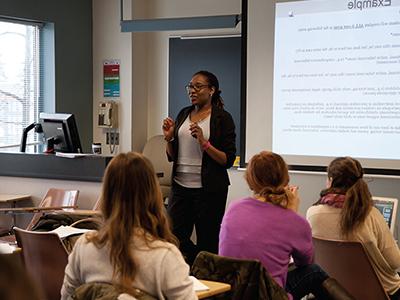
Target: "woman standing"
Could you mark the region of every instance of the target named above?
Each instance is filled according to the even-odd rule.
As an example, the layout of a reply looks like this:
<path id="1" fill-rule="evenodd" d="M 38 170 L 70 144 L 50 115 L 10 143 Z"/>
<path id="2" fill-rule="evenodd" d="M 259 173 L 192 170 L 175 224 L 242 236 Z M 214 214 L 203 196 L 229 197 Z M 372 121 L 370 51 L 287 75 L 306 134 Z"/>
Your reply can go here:
<path id="1" fill-rule="evenodd" d="M 134 296 L 136 288 L 159 299 L 197 299 L 192 283 L 189 277 L 189 268 L 175 244 L 175 238 L 170 231 L 169 225 L 164 210 L 161 192 L 153 167 L 148 159 L 139 154 L 131 152 L 124 154 L 120 154 L 111 160 L 106 169 L 103 181 L 101 201 L 101 212 L 104 219 L 104 224 L 97 232 L 90 232 L 80 237 L 70 254 L 61 292 L 61 299 L 70 299 L 76 288 L 85 283 L 96 282 L 110 283 L 124 291 L 131 292 Z"/>
<path id="2" fill-rule="evenodd" d="M 307 214 L 307 218 L 311 224 L 313 236 L 328 239 L 358 241 L 363 243 L 386 292 L 389 294 L 391 299 L 400 299 L 400 277 L 396 271 L 400 266 L 400 252 L 396 242 L 393 237 L 388 226 L 380 212 L 373 205 L 371 195 L 367 185 L 363 178 L 363 169 L 361 165 L 357 160 L 350 157 L 340 157 L 333 160 L 328 167 L 327 171 L 328 175 L 327 184 L 327 188 L 321 191 L 321 197 L 317 203 L 308 209 Z"/>
<path id="3" fill-rule="evenodd" d="M 204 250 L 217 253 L 218 249 L 218 236 L 221 222 L 225 209 L 229 180 L 227 169 L 233 165 L 236 153 L 235 138 L 235 126 L 231 115 L 223 109 L 223 103 L 218 80 L 215 75 L 207 71 L 200 71 L 195 73 L 186 88 L 192 105 L 182 109 L 175 120 L 168 118 L 164 119 L 162 128 L 167 145 L 166 151 L 169 159 L 173 161 L 173 180 L 171 194 L 168 206 L 168 211 L 172 221 L 174 233 L 180 241 L 180 247 L 188 262 L 192 263 L 198 252 Z M 190 238 L 195 225 L 198 245 L 194 245 Z"/>

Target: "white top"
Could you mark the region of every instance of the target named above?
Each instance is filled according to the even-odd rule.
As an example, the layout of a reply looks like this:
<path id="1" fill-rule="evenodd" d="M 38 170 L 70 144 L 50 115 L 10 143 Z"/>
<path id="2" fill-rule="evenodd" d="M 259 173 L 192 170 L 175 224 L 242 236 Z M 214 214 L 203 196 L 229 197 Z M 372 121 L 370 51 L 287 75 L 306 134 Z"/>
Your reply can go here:
<path id="1" fill-rule="evenodd" d="M 166 299 L 198 299 L 193 288 L 193 284 L 189 277 L 189 267 L 185 262 L 179 250 L 173 244 L 157 240 L 150 243 L 151 249 L 146 245 L 143 236 L 138 235 L 133 239 L 134 246 L 132 246 L 138 269 L 133 285 L 137 288 L 161 300 Z M 76 288 L 85 283 L 92 282 L 103 282 L 112 283 L 113 268 L 110 262 L 109 253 L 106 247 L 99 249 L 92 243 L 87 241 L 83 234 L 76 243 L 68 259 L 68 264 L 65 270 L 65 275 L 61 293 L 61 300 L 70 299 Z"/>
<path id="2" fill-rule="evenodd" d="M 191 134 L 189 128 L 191 123 L 190 118 L 189 114 L 178 131 L 179 145 L 176 174 L 173 180 L 182 186 L 190 188 L 202 188 L 201 177 L 201 170 L 203 153 L 203 149 L 196 139 Z M 210 114 L 207 117 L 197 122 L 198 126 L 202 129 L 204 138 L 208 140 L 210 133 Z"/>

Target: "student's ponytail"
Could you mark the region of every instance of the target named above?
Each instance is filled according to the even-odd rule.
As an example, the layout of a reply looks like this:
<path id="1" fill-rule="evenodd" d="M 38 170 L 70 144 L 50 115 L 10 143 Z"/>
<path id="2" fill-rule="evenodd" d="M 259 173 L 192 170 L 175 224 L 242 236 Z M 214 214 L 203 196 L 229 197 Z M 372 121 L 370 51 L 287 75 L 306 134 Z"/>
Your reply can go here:
<path id="1" fill-rule="evenodd" d="M 372 206 L 372 199 L 367 185 L 365 181 L 360 177 L 347 191 L 345 197 L 344 205 L 341 214 L 340 228 L 341 228 L 342 235 L 346 236 L 350 235 L 353 231 L 363 224 Z"/>
<path id="2" fill-rule="evenodd" d="M 363 178 L 364 173 L 361 165 L 357 160 L 350 157 L 338 157 L 331 162 L 327 170 L 328 178 L 331 182 L 330 187 L 321 192 L 321 198 L 327 194 L 343 194 L 345 197 L 341 214 L 340 226 L 341 232 L 344 237 L 348 237 L 351 233 L 361 225 L 362 225 L 371 209 L 372 205 L 372 200 L 370 192 L 366 183 Z M 319 200 L 316 204 L 320 204 Z"/>

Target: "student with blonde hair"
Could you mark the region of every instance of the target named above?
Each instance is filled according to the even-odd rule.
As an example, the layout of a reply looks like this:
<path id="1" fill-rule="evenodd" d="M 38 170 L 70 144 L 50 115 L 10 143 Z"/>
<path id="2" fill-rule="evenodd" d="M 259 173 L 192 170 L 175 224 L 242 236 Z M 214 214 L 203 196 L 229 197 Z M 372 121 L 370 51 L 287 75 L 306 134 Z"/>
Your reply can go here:
<path id="1" fill-rule="evenodd" d="M 247 167 L 245 177 L 250 188 L 253 192 L 253 196 L 236 201 L 230 205 L 223 218 L 220 234 L 219 254 L 240 259 L 258 259 L 279 285 L 287 291 L 289 298 L 300 299 L 311 292 L 318 299 L 331 299 L 325 287 L 330 280 L 329 286 L 334 287 L 344 295 L 346 295 L 345 291 L 317 265 L 313 263 L 313 256 L 314 252 L 310 225 L 305 219 L 297 213 L 299 203 L 298 188 L 294 186 L 289 186 L 289 177 L 288 168 L 282 157 L 275 153 L 264 151 L 253 156 Z M 288 272 L 290 257 L 293 258 L 296 268 Z"/>
<path id="2" fill-rule="evenodd" d="M 320 198 L 315 205 L 309 208 L 307 212 L 307 218 L 311 224 L 313 236 L 328 239 L 358 241 L 363 243 L 374 266 L 374 268 L 384 287 L 391 299 L 400 299 L 400 277 L 396 271 L 400 266 L 400 252 L 397 244 L 392 235 L 388 226 L 379 210 L 373 207 L 372 198 L 367 183 L 363 180 L 364 171 L 359 161 L 350 157 L 338 157 L 331 162 L 327 169 L 327 188 L 321 191 Z"/>
<path id="3" fill-rule="evenodd" d="M 105 223 L 96 231 L 90 232 L 79 238 L 70 255 L 61 292 L 63 299 L 70 299 L 76 288 L 85 283 L 92 282 L 104 282 L 111 283 L 123 291 L 131 291 L 134 296 L 136 288 L 159 299 L 197 299 L 192 283 L 189 277 L 189 269 L 176 245 L 176 240 L 171 232 L 163 204 L 160 188 L 153 167 L 148 159 L 137 153 L 131 152 L 120 154 L 113 158 L 107 167 L 104 175 L 101 198 L 101 212 Z"/>

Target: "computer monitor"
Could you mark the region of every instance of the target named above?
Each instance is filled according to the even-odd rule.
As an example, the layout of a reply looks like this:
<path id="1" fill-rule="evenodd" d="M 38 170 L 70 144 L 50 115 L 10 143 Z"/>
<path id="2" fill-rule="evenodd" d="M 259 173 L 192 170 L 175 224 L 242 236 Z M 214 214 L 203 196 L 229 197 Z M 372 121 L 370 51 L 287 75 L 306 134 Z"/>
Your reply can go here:
<path id="1" fill-rule="evenodd" d="M 53 153 L 54 152 L 82 153 L 82 149 L 75 118 L 73 114 L 54 113 L 40 113 L 40 122 L 42 126 L 44 139 L 46 140 L 47 146 L 48 153 L 53 149 Z"/>
<path id="2" fill-rule="evenodd" d="M 396 221 L 398 200 L 397 198 L 375 197 L 375 196 L 371 199 L 373 199 L 374 206 L 381 212 L 392 233 L 393 234 L 394 234 L 396 223 Z"/>

